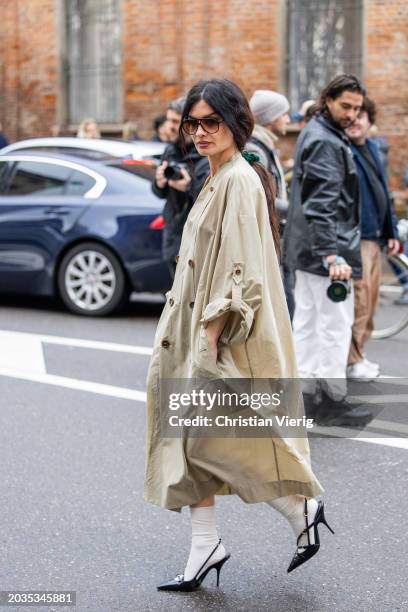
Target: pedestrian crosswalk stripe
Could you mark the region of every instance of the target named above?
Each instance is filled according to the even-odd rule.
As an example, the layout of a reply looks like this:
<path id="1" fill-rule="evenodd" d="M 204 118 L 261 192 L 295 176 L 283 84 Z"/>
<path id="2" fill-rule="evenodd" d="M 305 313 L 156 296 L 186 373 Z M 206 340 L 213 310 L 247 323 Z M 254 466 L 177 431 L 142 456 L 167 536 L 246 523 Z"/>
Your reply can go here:
<path id="1" fill-rule="evenodd" d="M 0 376 L 60 387 L 144 403 L 146 402 L 146 392 L 144 391 L 50 374 L 46 372 L 42 349 L 42 343 L 148 356 L 152 355 L 152 348 L 148 347 L 92 340 L 4 330 L 0 332 Z M 388 436 L 372 432 L 366 429 L 364 431 L 338 427 L 325 427 L 313 426 L 313 433 L 323 436 L 332 436 L 404 449 L 408 450 L 408 438 Z M 397 435 L 408 434 L 408 426 L 404 424 L 375 418 L 368 427 L 387 431 Z M 352 397 L 355 401 L 359 400 L 369 403 L 399 403 L 408 401 L 408 395 L 390 395 Z M 381 382 L 392 382 L 391 377 L 381 377 Z M 398 379 L 398 384 L 405 382 Z"/>
<path id="2" fill-rule="evenodd" d="M 13 335 L 16 340 L 31 342 L 35 340 L 41 343 L 53 344 L 83 348 L 135 354 L 150 356 L 153 351 L 151 347 L 133 345 L 77 338 L 63 337 L 25 332 L 5 331 L 0 331 L 0 346 L 2 342 L 2 337 L 5 333 L 9 336 Z"/>
<path id="3" fill-rule="evenodd" d="M 48 374 L 34 373 L 5 368 L 0 368 L 0 376 L 40 383 L 73 389 L 123 399 L 141 402 L 146 402 L 146 392 L 132 389 L 88 381 L 75 379 L 67 377 Z"/>
<path id="4" fill-rule="evenodd" d="M 313 426 L 313 434 L 317 434 L 320 437 L 332 437 L 348 439 L 354 441 L 375 444 L 408 450 L 408 438 L 402 438 L 382 435 L 380 438 L 378 434 L 365 430 L 363 431 L 351 428 L 331 426 L 327 427 Z"/>

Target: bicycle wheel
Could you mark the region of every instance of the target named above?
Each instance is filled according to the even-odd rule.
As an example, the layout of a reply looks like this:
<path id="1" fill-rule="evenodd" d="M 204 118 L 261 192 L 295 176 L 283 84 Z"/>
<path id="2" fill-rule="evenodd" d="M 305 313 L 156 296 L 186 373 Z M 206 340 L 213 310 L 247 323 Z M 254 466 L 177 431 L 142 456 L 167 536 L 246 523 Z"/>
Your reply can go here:
<path id="1" fill-rule="evenodd" d="M 400 279 L 404 276 L 408 279 L 408 258 L 405 254 L 400 254 L 390 257 L 383 253 L 382 260 L 382 266 L 380 292 L 377 312 L 375 318 L 375 328 L 372 335 L 372 339 L 380 339 L 389 338 L 397 334 L 408 326 L 408 305 L 398 305 L 394 302 L 401 296 L 403 289 Z"/>

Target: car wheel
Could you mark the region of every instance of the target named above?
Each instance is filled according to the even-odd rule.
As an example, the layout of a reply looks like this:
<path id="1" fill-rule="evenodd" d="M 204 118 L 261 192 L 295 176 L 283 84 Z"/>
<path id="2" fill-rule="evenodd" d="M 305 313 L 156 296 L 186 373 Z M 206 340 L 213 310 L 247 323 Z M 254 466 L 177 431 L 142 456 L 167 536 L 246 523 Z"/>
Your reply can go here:
<path id="1" fill-rule="evenodd" d="M 128 296 L 124 271 L 117 257 L 107 248 L 97 243 L 88 242 L 77 245 L 68 251 L 62 260 L 58 272 L 58 287 L 60 296 L 66 307 L 74 313 L 89 316 L 101 316 L 110 314 L 119 309 L 125 302 Z"/>

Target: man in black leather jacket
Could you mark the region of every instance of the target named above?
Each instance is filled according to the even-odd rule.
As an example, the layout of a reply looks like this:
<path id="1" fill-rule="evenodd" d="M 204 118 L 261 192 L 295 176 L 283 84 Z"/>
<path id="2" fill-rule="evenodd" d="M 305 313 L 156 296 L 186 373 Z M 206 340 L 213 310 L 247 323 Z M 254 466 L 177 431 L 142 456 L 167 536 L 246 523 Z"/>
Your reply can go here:
<path id="1" fill-rule="evenodd" d="M 163 230 L 162 257 L 168 264 L 171 276 L 174 277 L 176 263 L 175 259 L 179 250 L 183 228 L 188 215 L 210 171 L 207 157 L 200 156 L 192 142 L 188 142 L 185 151 L 181 146 L 179 138 L 179 130 L 184 102 L 184 97 L 170 103 L 166 115 L 167 128 L 172 140 L 167 146 L 163 154 L 159 165 L 156 171 L 156 176 L 151 189 L 157 196 L 166 200 L 163 211 L 165 226 Z M 172 163 L 180 164 L 181 179 L 168 179 L 165 175 L 165 170 Z"/>
<path id="2" fill-rule="evenodd" d="M 307 413 L 323 425 L 359 425 L 367 423 L 371 418 L 371 413 L 363 408 L 351 406 L 346 400 L 347 389 L 346 370 L 354 313 L 353 292 L 342 302 L 332 302 L 327 295 L 327 289 L 332 280 L 348 280 L 361 277 L 359 181 L 345 129 L 354 122 L 363 104 L 364 88 L 358 78 L 352 75 L 341 75 L 333 79 L 321 94 L 318 113 L 301 132 L 297 145 L 283 255 L 285 264 L 296 271 L 294 330 L 294 338 L 300 376 L 305 380 L 305 404 Z"/>

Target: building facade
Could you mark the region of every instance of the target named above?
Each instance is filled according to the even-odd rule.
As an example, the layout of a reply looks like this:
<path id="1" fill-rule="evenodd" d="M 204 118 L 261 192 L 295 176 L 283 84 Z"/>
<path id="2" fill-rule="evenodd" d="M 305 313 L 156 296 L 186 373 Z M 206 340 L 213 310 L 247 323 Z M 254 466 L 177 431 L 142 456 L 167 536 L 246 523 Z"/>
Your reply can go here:
<path id="1" fill-rule="evenodd" d="M 320 88 L 338 72 L 352 72 L 360 75 L 379 108 L 378 127 L 390 144 L 390 177 L 393 190 L 402 188 L 404 168 L 408 162 L 408 3 L 403 0 L 182 0 L 3 0 L 0 27 L 0 118 L 5 134 L 12 140 L 55 133 L 73 133 L 82 118 L 92 116 L 100 123 L 104 134 L 117 135 L 124 120 L 136 121 L 142 137 L 150 137 L 153 118 L 164 111 L 168 101 L 183 94 L 198 79 L 224 75 L 238 82 L 249 96 L 254 89 L 273 89 L 286 93 L 295 111 L 305 99 L 316 97 Z M 293 132 L 282 145 L 288 155 L 296 136 Z"/>

